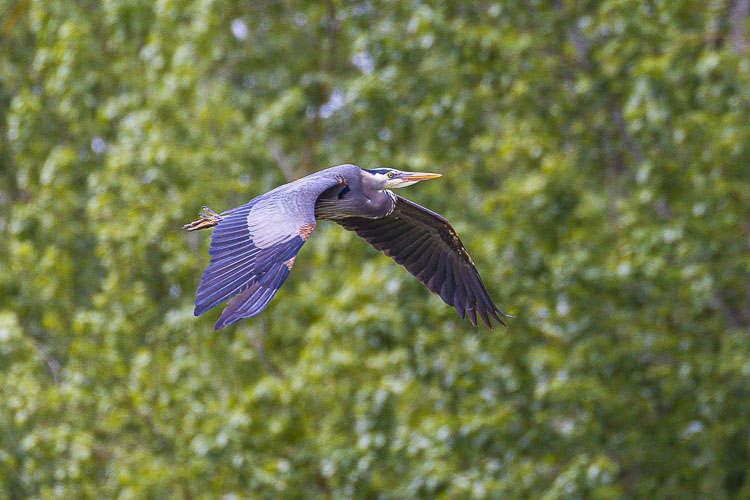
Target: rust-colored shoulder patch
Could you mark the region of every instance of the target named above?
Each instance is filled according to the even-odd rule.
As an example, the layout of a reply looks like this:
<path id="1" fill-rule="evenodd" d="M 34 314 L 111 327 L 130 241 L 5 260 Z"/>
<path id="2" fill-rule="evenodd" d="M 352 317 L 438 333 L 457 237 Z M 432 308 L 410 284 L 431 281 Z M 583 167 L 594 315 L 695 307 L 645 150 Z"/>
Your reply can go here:
<path id="1" fill-rule="evenodd" d="M 287 261 L 285 263 L 288 269 L 291 270 L 294 264 L 296 257 L 297 256 L 293 257 Z"/>
<path id="2" fill-rule="evenodd" d="M 316 227 L 316 223 L 314 221 L 313 223 L 302 226 L 299 231 L 300 236 L 304 242 L 305 241 L 310 237 L 311 233 L 312 234 Z"/>

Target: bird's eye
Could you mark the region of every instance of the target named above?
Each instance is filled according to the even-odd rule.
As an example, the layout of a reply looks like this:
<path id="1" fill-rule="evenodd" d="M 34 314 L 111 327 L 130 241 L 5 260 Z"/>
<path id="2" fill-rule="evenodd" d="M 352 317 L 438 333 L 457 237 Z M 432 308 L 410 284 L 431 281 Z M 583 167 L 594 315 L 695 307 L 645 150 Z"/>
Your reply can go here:
<path id="1" fill-rule="evenodd" d="M 392 179 L 394 177 L 394 173 L 393 172 L 389 172 L 391 173 L 388 173 L 387 177 L 390 179 Z"/>

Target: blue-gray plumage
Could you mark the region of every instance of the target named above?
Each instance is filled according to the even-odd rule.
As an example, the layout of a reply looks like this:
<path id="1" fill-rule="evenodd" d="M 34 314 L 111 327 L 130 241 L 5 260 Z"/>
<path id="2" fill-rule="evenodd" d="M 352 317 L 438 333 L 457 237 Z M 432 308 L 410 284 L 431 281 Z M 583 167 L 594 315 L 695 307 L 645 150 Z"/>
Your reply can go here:
<path id="1" fill-rule="evenodd" d="M 366 170 L 354 165 L 345 164 L 317 172 L 258 196 L 246 204 L 219 215 L 204 207 L 200 220 L 184 226 L 188 231 L 214 227 L 210 248 L 211 263 L 203 275 L 196 296 L 195 316 L 231 298 L 214 327 L 218 330 L 225 326 L 256 315 L 266 307 L 288 276 L 299 250 L 316 227 L 316 220 L 331 220 L 356 233 L 404 267 L 448 304 L 454 306 L 462 318 L 467 315 L 475 327 L 477 314 L 491 328 L 490 315 L 503 325 L 502 316 L 512 317 L 499 311 L 490 297 L 472 261 L 452 226 L 440 215 L 396 195 L 388 189 L 407 186 L 422 180 L 437 178 L 439 174 L 408 172 L 385 168 Z"/>

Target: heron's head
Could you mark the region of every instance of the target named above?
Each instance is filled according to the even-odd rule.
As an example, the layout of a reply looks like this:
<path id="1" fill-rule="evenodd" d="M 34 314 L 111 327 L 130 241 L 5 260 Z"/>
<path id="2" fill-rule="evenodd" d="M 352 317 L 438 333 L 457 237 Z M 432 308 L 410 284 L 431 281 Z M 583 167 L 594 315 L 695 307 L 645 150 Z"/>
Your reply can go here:
<path id="1" fill-rule="evenodd" d="M 391 189 L 405 187 L 420 181 L 441 177 L 442 174 L 421 172 L 410 172 L 387 168 L 378 168 L 374 169 L 363 169 L 369 173 L 376 182 L 381 185 L 381 189 Z"/>

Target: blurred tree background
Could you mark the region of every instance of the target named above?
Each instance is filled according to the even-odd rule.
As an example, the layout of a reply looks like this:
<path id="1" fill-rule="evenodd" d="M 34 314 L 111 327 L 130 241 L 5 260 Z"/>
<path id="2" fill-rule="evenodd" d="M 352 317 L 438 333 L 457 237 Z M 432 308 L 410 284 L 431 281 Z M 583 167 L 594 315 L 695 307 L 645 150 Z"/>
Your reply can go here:
<path id="1" fill-rule="evenodd" d="M 0 380 L 0 498 L 746 498 L 750 497 L 750 5 L 747 0 L 569 0 L 520 2 L 132 0 L 6 0 L 0 3 Z M 303 250 L 287 283 L 263 315 L 217 333 L 211 330 L 220 308 L 194 319 L 191 306 L 201 273 L 208 263 L 209 234 L 181 231 L 203 204 L 221 212 L 303 174 L 345 162 L 444 173 L 443 179 L 409 188 L 403 194 L 452 220 L 501 309 L 517 316 L 506 329 L 474 329 L 397 265 L 336 225 L 322 223 Z"/>

